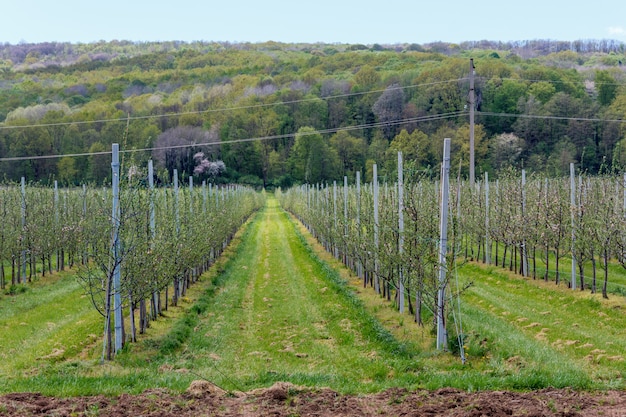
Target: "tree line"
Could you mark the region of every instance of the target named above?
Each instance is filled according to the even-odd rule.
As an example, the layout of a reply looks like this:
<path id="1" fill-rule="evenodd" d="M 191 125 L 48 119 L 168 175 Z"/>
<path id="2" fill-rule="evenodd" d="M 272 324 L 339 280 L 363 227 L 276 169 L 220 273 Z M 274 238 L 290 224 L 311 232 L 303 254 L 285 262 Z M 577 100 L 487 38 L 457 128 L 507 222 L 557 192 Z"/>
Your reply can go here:
<path id="1" fill-rule="evenodd" d="M 623 45 L 613 42 L 588 42 L 568 49 L 554 42 L 512 43 L 485 42 L 374 47 L 314 44 L 136 43 L 115 41 L 81 45 L 3 45 L 0 78 L 0 170 L 5 180 L 18 181 L 23 175 L 28 181 L 50 184 L 55 180 L 64 185 L 101 184 L 111 180 L 107 152 L 113 142 L 121 142 L 134 172 L 144 173 L 149 159 L 155 160 L 159 181 L 171 182 L 173 170 L 213 183 L 237 182 L 260 187 L 272 187 L 353 177 L 358 170 L 371 179 L 368 167 L 377 162 L 382 177 L 394 173 L 395 153 L 401 149 L 409 160 L 413 152 L 417 169 L 429 170 L 438 163 L 443 137 L 452 137 L 454 162 L 467 176 L 469 155 L 469 57 L 475 60 L 477 173 L 489 172 L 493 177 L 502 168 L 512 167 L 553 176 L 565 174 L 571 161 L 588 173 L 608 172 L 626 167 L 624 60 Z M 310 144 L 297 143 L 303 135 L 310 139 Z M 32 158 L 54 155 L 59 158 Z M 321 167 L 315 158 L 325 161 Z"/>

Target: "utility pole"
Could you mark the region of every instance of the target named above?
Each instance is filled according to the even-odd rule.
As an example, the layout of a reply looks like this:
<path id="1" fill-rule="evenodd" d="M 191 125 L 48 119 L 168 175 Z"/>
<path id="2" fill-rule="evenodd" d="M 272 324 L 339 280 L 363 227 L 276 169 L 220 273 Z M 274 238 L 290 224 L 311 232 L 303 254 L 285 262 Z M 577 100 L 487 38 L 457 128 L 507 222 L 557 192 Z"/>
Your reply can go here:
<path id="1" fill-rule="evenodd" d="M 469 170 L 469 174 L 470 186 L 473 187 L 475 182 L 475 165 L 474 142 L 474 120 L 475 102 L 474 79 L 475 68 L 474 66 L 473 57 L 470 60 L 470 72 L 469 77 L 470 81 L 469 102 L 470 131 L 470 141 L 469 146 L 470 152 L 469 161 L 470 165 Z"/>

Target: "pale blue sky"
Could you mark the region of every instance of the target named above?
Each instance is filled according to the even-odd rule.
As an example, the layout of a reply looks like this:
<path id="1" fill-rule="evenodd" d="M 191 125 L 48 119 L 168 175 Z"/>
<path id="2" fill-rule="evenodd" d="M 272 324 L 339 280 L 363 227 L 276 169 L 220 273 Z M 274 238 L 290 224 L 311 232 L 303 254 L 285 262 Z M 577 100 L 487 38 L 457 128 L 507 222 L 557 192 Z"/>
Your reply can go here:
<path id="1" fill-rule="evenodd" d="M 613 39 L 626 42 L 626 0 L 599 0 L 588 2 L 553 0 L 496 1 L 492 0 L 460 1 L 408 1 L 402 0 L 364 1 L 318 0 L 305 3 L 291 0 L 240 1 L 228 0 L 222 2 L 195 0 L 109 0 L 102 2 L 82 0 L 8 0 L 0 8 L 0 41 L 15 44 L 21 42 L 65 41 L 85 43 L 101 40 L 162 41 L 171 40 L 194 41 L 262 42 L 266 41 L 382 44 L 405 43 L 427 43 L 435 41 L 458 42 L 483 39 L 500 41 L 546 39 L 570 41 L 581 39 Z"/>

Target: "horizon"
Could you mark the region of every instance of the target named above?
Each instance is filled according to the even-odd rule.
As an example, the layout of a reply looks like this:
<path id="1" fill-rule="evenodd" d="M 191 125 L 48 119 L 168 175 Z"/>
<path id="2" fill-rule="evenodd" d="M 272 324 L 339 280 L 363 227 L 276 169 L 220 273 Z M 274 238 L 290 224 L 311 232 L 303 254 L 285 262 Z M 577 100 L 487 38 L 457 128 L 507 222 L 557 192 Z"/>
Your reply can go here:
<path id="1" fill-rule="evenodd" d="M 544 38 L 534 38 L 532 39 L 518 39 L 505 41 L 494 39 L 485 39 L 463 40 L 459 42 L 437 41 L 433 41 L 421 43 L 415 42 L 396 42 L 392 43 L 386 42 L 361 43 L 345 42 L 295 42 L 270 40 L 262 41 L 232 41 L 224 40 L 220 41 L 210 40 L 182 40 L 178 39 L 162 40 L 141 40 L 123 39 L 97 40 L 85 42 L 79 41 L 48 41 L 30 42 L 23 40 L 17 43 L 5 42 L 0 42 L 0 46 L 10 46 L 52 44 L 87 45 L 94 45 L 102 43 L 115 43 L 113 42 L 136 44 L 150 44 L 173 43 L 191 44 L 198 43 L 210 44 L 214 43 L 221 44 L 244 45 L 259 45 L 273 43 L 284 45 L 362 45 L 371 47 L 375 45 L 386 46 L 416 45 L 427 46 L 440 44 L 451 45 L 462 45 L 470 43 L 499 43 L 504 45 L 509 44 L 537 42 L 571 43 L 580 42 L 612 42 L 626 46 L 626 40 L 622 40 L 615 38 L 584 38 L 571 40 L 567 40 Z"/>
<path id="2" fill-rule="evenodd" d="M 418 4 L 397 0 L 389 0 L 383 7 L 365 2 L 340 3 L 329 0 L 321 0 L 314 5 L 289 3 L 279 0 L 269 0 L 261 5 L 250 0 L 220 4 L 218 8 L 209 3 L 198 4 L 190 0 L 179 0 L 175 7 L 162 0 L 126 2 L 119 0 L 110 0 L 106 5 L 86 4 L 78 0 L 62 0 L 52 3 L 45 0 L 31 0 L 27 3 L 9 2 L 3 9 L 4 20 L 0 30 L 0 42 L 9 44 L 54 42 L 85 43 L 119 40 L 134 42 L 209 42 L 260 43 L 273 41 L 283 43 L 372 44 L 425 44 L 441 42 L 457 44 L 469 39 L 509 42 L 516 40 L 551 40 L 569 42 L 580 40 L 613 40 L 626 43 L 626 26 L 622 17 L 626 14 L 626 3 L 615 0 L 600 0 L 592 7 L 584 9 L 572 7 L 570 3 L 529 0 L 522 7 L 493 0 L 485 0 L 479 7 L 459 0 L 450 0 L 443 5 L 434 3 Z"/>

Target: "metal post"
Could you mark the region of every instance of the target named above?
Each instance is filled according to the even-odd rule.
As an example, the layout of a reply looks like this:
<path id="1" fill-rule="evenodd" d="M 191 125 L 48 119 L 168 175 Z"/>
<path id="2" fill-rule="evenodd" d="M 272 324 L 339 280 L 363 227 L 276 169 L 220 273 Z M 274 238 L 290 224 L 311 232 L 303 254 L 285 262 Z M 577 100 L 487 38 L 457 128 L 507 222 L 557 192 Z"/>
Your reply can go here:
<path id="1" fill-rule="evenodd" d="M 447 251 L 447 230 L 449 187 L 450 155 L 450 147 L 451 139 L 445 137 L 444 142 L 444 151 L 441 174 L 441 196 L 440 219 L 439 264 L 439 284 L 437 304 L 437 350 L 445 350 L 447 345 L 447 335 L 445 325 L 445 309 L 446 281 L 447 263 L 446 259 Z"/>

